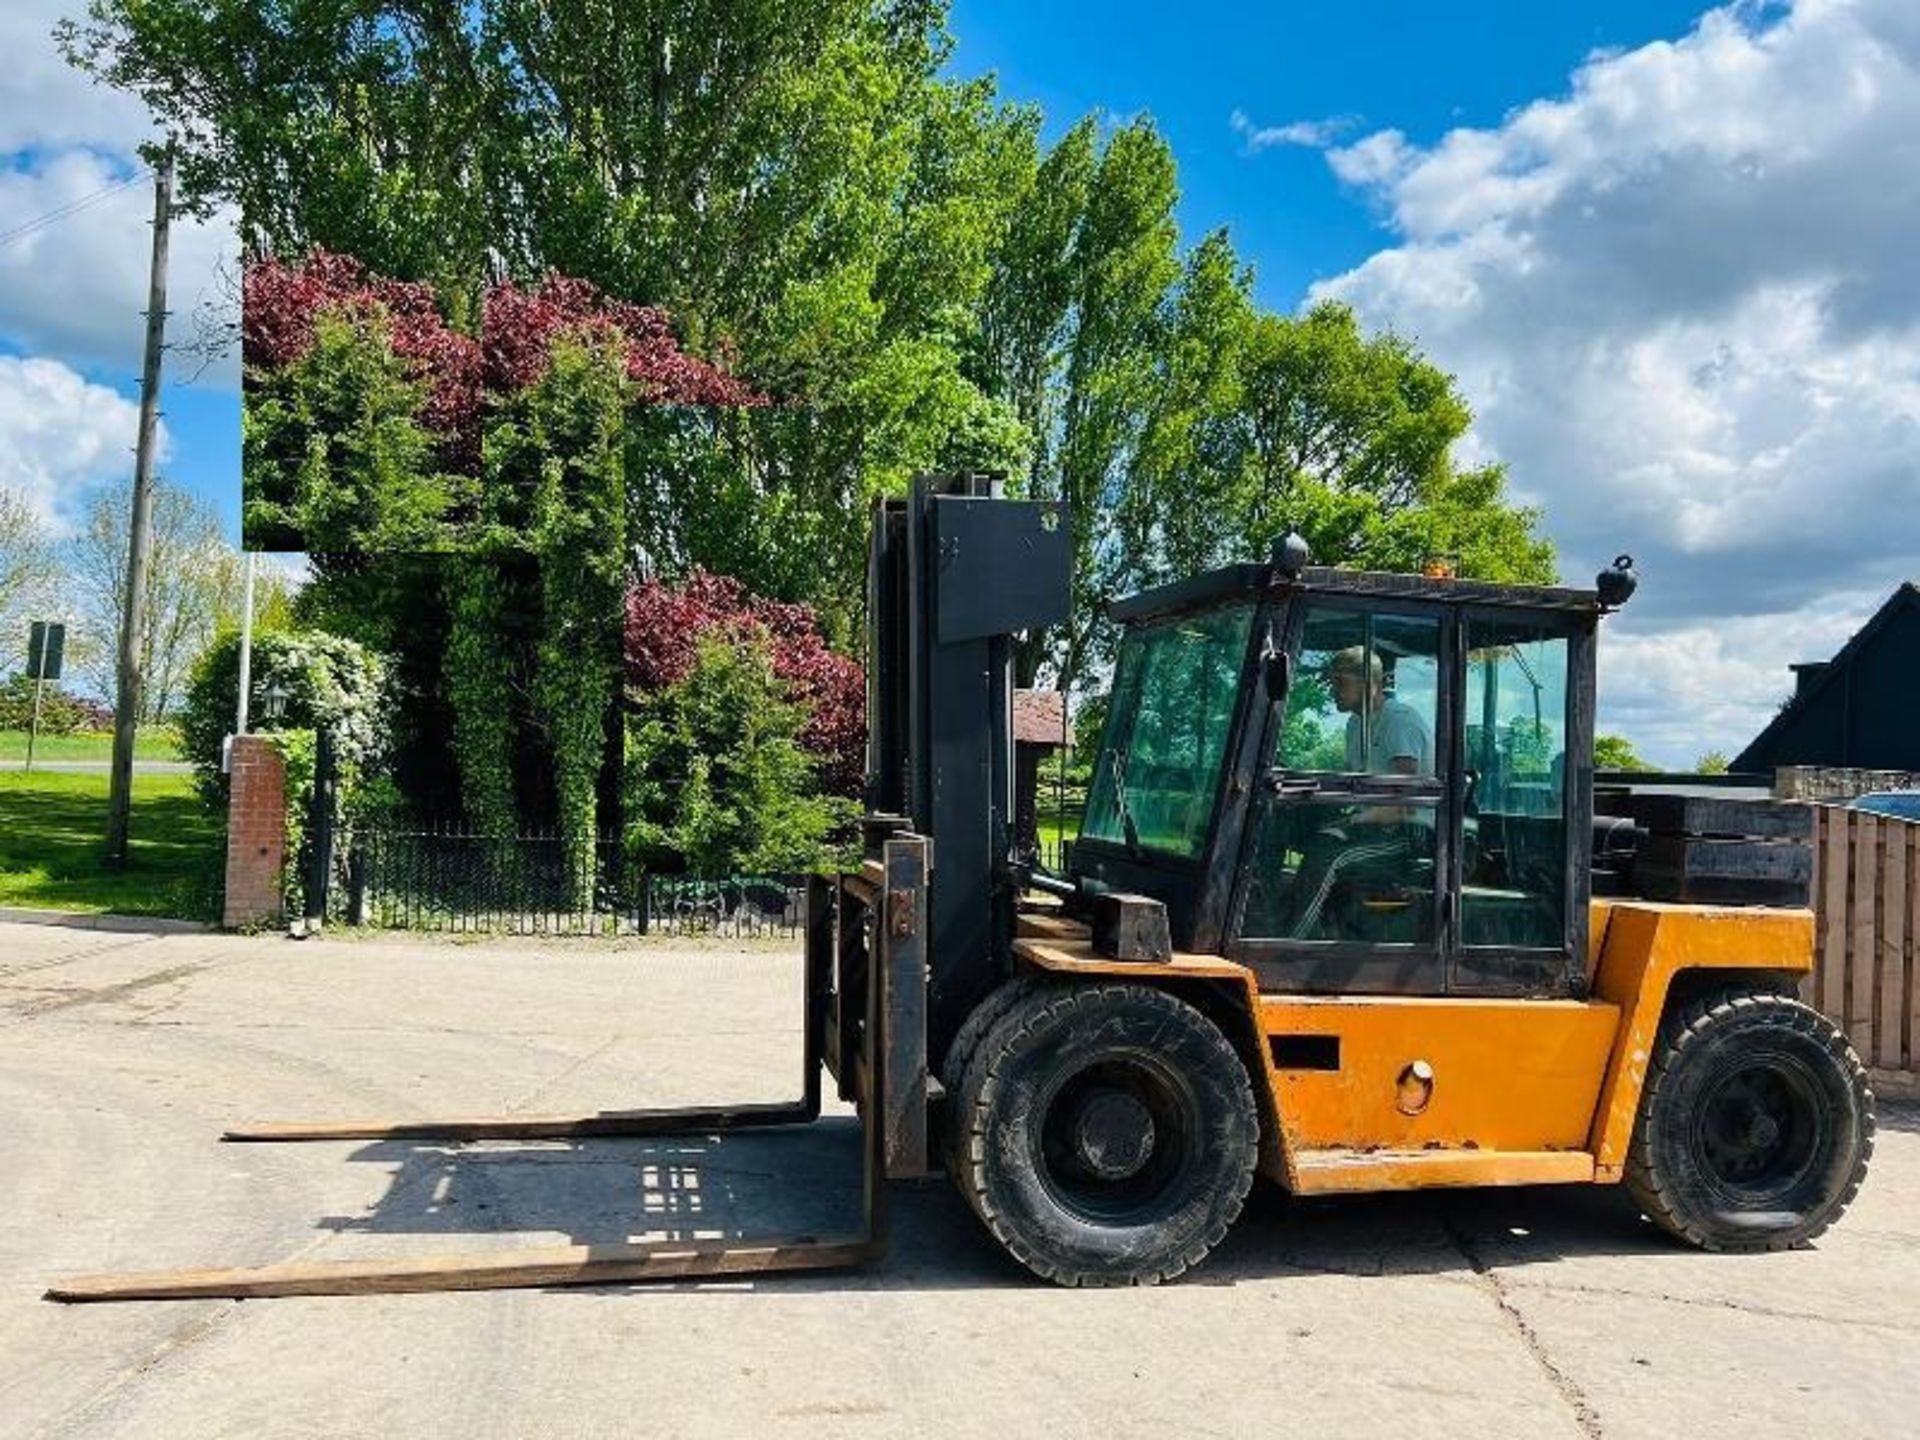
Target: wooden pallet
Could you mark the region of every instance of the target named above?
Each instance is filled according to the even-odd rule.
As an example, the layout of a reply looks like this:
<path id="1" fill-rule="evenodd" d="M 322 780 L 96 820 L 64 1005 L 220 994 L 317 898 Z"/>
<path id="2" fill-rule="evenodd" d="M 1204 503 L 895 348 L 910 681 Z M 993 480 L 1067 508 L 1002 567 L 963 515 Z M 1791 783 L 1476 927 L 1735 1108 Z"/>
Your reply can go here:
<path id="1" fill-rule="evenodd" d="M 1626 817 L 1649 832 L 1632 863 L 1631 890 L 1640 898 L 1681 902 L 1802 907 L 1810 905 L 1814 867 L 1812 814 L 1808 806 L 1786 802 L 1705 796 L 1607 794 L 1596 794 L 1596 809 L 1605 814 Z"/>

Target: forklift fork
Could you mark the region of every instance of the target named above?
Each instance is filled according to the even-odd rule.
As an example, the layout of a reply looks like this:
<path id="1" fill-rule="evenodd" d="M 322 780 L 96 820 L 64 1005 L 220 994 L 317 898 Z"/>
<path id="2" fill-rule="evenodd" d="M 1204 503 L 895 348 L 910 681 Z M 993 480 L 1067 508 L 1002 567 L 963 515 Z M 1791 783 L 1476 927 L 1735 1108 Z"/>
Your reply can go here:
<path id="1" fill-rule="evenodd" d="M 710 1134 L 808 1124 L 820 1117 L 822 1064 L 836 1076 L 841 1097 L 855 1103 L 862 1127 L 863 1190 L 861 1226 L 841 1236 L 803 1235 L 576 1245 L 376 1261 L 293 1262 L 246 1268 L 121 1273 L 78 1277 L 50 1287 L 45 1298 L 66 1302 L 361 1294 L 588 1285 L 822 1270 L 860 1265 L 886 1250 L 886 1181 L 928 1173 L 926 1027 L 927 839 L 900 832 L 882 843 L 882 861 L 868 861 L 859 872 L 809 880 L 805 932 L 805 1028 L 802 1095 L 795 1101 L 688 1109 L 624 1110 L 569 1117 L 477 1117 L 424 1121 L 261 1125 L 229 1130 L 221 1138 L 232 1143 L 378 1139 L 465 1141 Z"/>

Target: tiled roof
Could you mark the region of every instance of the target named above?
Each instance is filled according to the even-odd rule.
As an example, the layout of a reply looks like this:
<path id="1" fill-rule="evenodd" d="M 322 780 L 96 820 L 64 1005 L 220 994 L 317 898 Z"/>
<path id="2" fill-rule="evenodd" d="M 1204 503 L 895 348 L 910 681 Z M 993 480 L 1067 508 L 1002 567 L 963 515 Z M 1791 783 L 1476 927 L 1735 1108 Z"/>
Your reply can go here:
<path id="1" fill-rule="evenodd" d="M 1072 731 L 1066 720 L 1064 693 L 1058 691 L 1023 689 L 1013 691 L 1012 716 L 1014 742 L 1054 746 L 1072 742 Z"/>

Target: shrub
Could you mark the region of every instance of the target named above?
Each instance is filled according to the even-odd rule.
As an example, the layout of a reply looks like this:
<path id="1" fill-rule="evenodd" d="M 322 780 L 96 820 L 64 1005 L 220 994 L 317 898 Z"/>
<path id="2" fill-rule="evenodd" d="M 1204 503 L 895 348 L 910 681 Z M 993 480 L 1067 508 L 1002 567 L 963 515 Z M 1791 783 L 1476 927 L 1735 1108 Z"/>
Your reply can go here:
<path id="1" fill-rule="evenodd" d="M 467 503 L 470 483 L 435 469 L 435 437 L 419 418 L 431 404 L 426 385 L 409 378 L 413 362 L 395 349 L 396 321 L 381 306 L 370 303 L 325 309 L 312 319 L 310 339 L 302 355 L 275 372 L 249 371 L 243 423 L 246 480 L 245 529 L 249 543 L 262 548 L 346 551 L 414 551 L 444 548 L 458 535 L 450 520 Z"/>
<path id="2" fill-rule="evenodd" d="M 284 768 L 285 784 L 284 794 L 287 812 L 285 863 L 281 885 L 287 916 L 305 914 L 307 858 L 305 852 L 307 826 L 317 768 L 317 738 L 314 731 L 303 729 L 283 729 L 271 732 L 266 737 L 280 756 Z"/>
<path id="3" fill-rule="evenodd" d="M 72 694 L 52 681 L 43 685 L 40 703 L 39 730 L 42 735 L 62 735 L 109 728 L 112 723 L 112 710 Z M 0 683 L 0 730 L 26 731 L 32 725 L 35 682 L 24 673 Z"/>
<path id="4" fill-rule="evenodd" d="M 480 419 L 482 412 L 480 345 L 446 324 L 433 286 L 417 282 L 399 282 L 370 274 L 353 258 L 316 249 L 301 266 L 290 266 L 271 258 L 248 261 L 243 278 L 242 342 L 252 404 L 255 384 L 308 358 L 321 334 L 323 316 L 373 323 L 386 350 L 403 365 L 403 375 L 423 389 L 418 418 L 439 439 L 443 464 L 462 475 L 477 473 Z M 250 464 L 247 475 L 250 489 L 254 478 Z"/>
<path id="5" fill-rule="evenodd" d="M 333 732 L 344 806 L 360 778 L 374 775 L 385 761 L 391 721 L 385 662 L 353 640 L 318 631 L 281 631 L 255 635 L 252 654 L 250 728 L 257 731 L 316 730 L 325 726 Z M 197 791 L 211 808 L 224 809 L 228 785 L 220 767 L 223 740 L 232 732 L 237 697 L 239 636 L 227 631 L 202 655 L 190 679 L 179 728 L 182 756 L 194 766 Z M 259 696 L 275 681 L 288 695 L 285 711 L 278 721 L 267 720 Z"/>
<path id="6" fill-rule="evenodd" d="M 384 399 L 402 382 L 412 395 L 407 411 L 436 442 L 438 482 L 480 474 L 490 398 L 528 389 L 544 379 L 561 336 L 593 341 L 603 337 L 617 345 L 636 400 L 644 404 L 751 406 L 767 403 L 765 397 L 718 366 L 682 351 L 664 310 L 615 301 L 587 282 L 552 273 L 524 290 L 508 281 L 491 285 L 482 299 L 479 338 L 459 332 L 443 312 L 454 308 L 430 283 L 398 281 L 370 272 L 354 258 L 316 248 L 298 265 L 267 258 L 248 261 L 243 279 L 242 344 L 250 408 L 286 372 L 298 370 L 327 346 L 326 324 L 347 323 L 368 331 L 387 364 L 373 367 L 371 393 Z M 352 487 L 351 458 L 324 455 L 333 437 L 318 423 L 312 431 L 322 456 L 318 469 L 339 472 Z M 247 470 L 249 495 L 256 484 L 252 458 Z"/>
<path id="7" fill-rule="evenodd" d="M 1594 741 L 1594 764 L 1596 769 L 1622 771 L 1652 772 L 1657 768 L 1639 756 L 1630 740 L 1621 736 L 1609 734 L 1597 734 Z"/>
<path id="8" fill-rule="evenodd" d="M 864 778 L 866 726 L 864 673 L 858 662 L 829 650 L 812 607 L 754 597 L 736 580 L 697 570 L 678 588 L 654 581 L 631 588 L 626 599 L 625 678 L 631 691 L 646 693 L 678 682 L 690 672 L 701 642 L 712 636 L 731 637 L 732 644 L 767 645 L 773 673 L 786 683 L 806 718 L 798 739 L 818 763 L 821 790 L 854 799 L 860 795 Z"/>
<path id="9" fill-rule="evenodd" d="M 649 872 L 691 872 L 710 876 L 813 870 L 841 861 L 833 837 L 852 820 L 856 808 L 850 801 L 817 793 L 817 763 L 799 743 L 806 717 L 775 670 L 769 645 L 740 645 L 723 635 L 709 634 L 695 643 L 691 660 L 682 677 L 640 697 L 627 723 L 627 848 L 639 865 Z"/>

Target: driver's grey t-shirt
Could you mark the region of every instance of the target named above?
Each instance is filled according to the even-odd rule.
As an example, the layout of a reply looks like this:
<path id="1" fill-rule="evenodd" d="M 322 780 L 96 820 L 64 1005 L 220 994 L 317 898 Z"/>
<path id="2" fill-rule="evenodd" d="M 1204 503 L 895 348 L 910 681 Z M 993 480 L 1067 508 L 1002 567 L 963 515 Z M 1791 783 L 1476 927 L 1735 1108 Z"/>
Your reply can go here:
<path id="1" fill-rule="evenodd" d="M 1388 698 L 1370 718 L 1358 713 L 1349 716 L 1345 738 L 1346 764 L 1349 773 L 1387 774 L 1403 772 L 1406 766 L 1394 764 L 1395 759 L 1411 759 L 1414 774 L 1434 774 L 1432 738 L 1427 724 L 1416 710 L 1398 699 Z"/>

